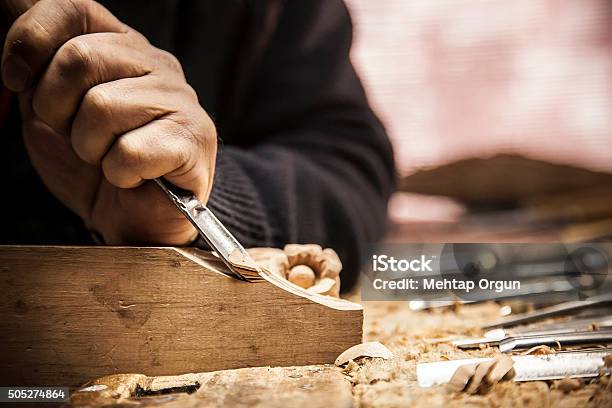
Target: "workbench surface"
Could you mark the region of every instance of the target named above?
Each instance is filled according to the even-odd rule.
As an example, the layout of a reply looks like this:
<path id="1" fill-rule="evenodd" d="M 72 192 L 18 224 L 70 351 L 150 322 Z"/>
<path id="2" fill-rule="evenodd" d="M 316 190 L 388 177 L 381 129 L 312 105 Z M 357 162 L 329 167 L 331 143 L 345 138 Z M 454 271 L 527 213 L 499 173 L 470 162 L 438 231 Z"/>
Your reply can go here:
<path id="1" fill-rule="evenodd" d="M 490 356 L 499 352 L 493 348 L 471 351 L 458 350 L 450 344 L 451 339 L 460 335 L 479 335 L 477 327 L 480 323 L 499 317 L 499 305 L 491 303 L 420 312 L 410 311 L 407 302 L 365 302 L 364 341 L 381 341 L 396 355 L 392 360 L 373 359 L 350 364 L 344 369 L 331 366 L 318 366 L 279 368 L 250 368 L 172 377 L 119 376 L 102 380 L 113 392 L 100 393 L 96 392 L 82 393 L 75 398 L 73 406 L 89 406 L 212 407 L 223 406 L 326 407 L 393 407 L 397 406 L 434 407 L 508 407 L 521 406 L 571 408 L 587 406 L 612 407 L 612 386 L 606 381 L 610 378 L 583 381 L 583 386 L 579 389 L 565 393 L 553 382 L 498 383 L 489 394 L 472 396 L 448 392 L 444 386 L 421 389 L 416 382 L 416 363 L 452 359 Z M 140 384 L 139 395 L 154 394 L 149 396 L 122 398 L 134 394 L 134 383 Z M 159 390 L 172 388 L 176 391 L 193 391 L 199 386 L 198 390 L 190 394 L 183 392 L 160 394 Z M 157 392 L 146 391 L 147 387 Z"/>

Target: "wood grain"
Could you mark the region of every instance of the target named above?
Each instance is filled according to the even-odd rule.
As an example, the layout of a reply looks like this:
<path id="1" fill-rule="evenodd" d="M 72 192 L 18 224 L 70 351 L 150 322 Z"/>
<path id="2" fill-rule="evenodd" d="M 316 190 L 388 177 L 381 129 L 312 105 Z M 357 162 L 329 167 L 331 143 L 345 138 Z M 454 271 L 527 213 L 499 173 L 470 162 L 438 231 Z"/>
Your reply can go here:
<path id="1" fill-rule="evenodd" d="M 170 408 L 177 407 L 271 407 L 346 408 L 354 406 L 350 382 L 336 366 L 305 366 L 303 367 L 265 367 L 249 368 L 167 377 L 149 377 L 137 374 L 109 376 L 95 380 L 87 387 L 72 394 L 71 399 L 71 406 L 76 407 L 141 406 Z"/>
<path id="2" fill-rule="evenodd" d="M 110 374 L 136 372 L 148 375 L 168 375 L 255 366 L 281 366 L 331 363 L 343 350 L 362 341 L 362 308 L 357 304 L 308 293 L 293 285 L 283 289 L 269 281 L 250 283 L 238 281 L 223 274 L 224 265 L 211 255 L 203 251 L 172 248 L 0 246 L 0 288 L 4 294 L 0 302 L 0 368 L 0 383 L 18 385 L 79 385 L 90 379 Z"/>

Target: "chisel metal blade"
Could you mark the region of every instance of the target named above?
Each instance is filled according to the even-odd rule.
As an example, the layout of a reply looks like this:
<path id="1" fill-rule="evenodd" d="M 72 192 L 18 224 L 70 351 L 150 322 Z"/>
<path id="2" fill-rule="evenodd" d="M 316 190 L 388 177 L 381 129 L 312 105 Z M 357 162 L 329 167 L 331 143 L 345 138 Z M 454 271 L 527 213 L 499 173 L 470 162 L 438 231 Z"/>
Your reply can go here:
<path id="1" fill-rule="evenodd" d="M 612 330 L 608 329 L 602 330 L 567 333 L 539 335 L 505 339 L 499 343 L 499 350 L 505 353 L 517 350 L 526 349 L 541 345 L 552 346 L 550 347 L 577 345 L 606 345 L 612 342 Z"/>
<path id="2" fill-rule="evenodd" d="M 238 279 L 248 281 L 259 281 L 263 279 L 260 274 L 261 269 L 235 237 L 231 234 L 213 213 L 191 192 L 180 188 L 158 177 L 155 181 L 186 218 L 191 222 L 198 232 L 229 269 L 230 275 Z"/>

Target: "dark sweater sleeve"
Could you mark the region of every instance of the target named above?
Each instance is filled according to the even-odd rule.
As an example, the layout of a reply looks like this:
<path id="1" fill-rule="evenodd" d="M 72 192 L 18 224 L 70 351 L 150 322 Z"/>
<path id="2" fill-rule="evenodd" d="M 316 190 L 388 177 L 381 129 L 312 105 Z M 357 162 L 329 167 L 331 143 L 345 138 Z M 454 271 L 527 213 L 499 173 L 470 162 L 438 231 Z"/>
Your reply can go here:
<path id="1" fill-rule="evenodd" d="M 286 1 L 275 34 L 249 82 L 246 101 L 232 139 L 243 141 L 237 145 L 220 146 L 214 187 L 209 202 L 211 208 L 245 246 L 281 246 L 287 243 L 316 243 L 336 249 L 344 263 L 343 284 L 346 289 L 354 284 L 365 244 L 380 239 L 385 230 L 387 201 L 394 184 L 393 156 L 390 144 L 382 126 L 368 105 L 363 89 L 349 59 L 352 31 L 349 15 L 343 3 L 337 0 Z"/>

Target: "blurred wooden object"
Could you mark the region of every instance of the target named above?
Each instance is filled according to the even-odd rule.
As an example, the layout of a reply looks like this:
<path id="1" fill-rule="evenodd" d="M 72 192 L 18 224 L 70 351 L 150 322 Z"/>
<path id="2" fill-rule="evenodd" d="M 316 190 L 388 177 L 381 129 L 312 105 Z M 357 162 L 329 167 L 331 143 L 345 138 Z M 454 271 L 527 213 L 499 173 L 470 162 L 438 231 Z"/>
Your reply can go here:
<path id="1" fill-rule="evenodd" d="M 608 240 L 612 239 L 612 218 L 611 218 L 577 224 L 569 226 L 563 231 L 562 240 L 569 242 L 583 242 L 604 240 Z"/>
<path id="2" fill-rule="evenodd" d="M 588 221 L 612 217 L 612 183 L 588 188 L 569 190 L 551 194 L 542 194 L 527 198 L 521 202 L 531 218 L 542 222 L 545 221 L 577 222 Z"/>
<path id="3" fill-rule="evenodd" d="M 560 165 L 513 155 L 498 155 L 490 158 L 474 158 L 457 161 L 441 166 L 422 170 L 401 179 L 399 186 L 401 191 L 432 195 L 448 196 L 472 206 L 512 206 L 534 198 L 556 193 L 603 187 L 612 188 L 612 174 L 602 173 L 565 165 Z"/>
<path id="4" fill-rule="evenodd" d="M 351 302 L 310 293 L 280 278 L 273 277 L 259 283 L 248 283 L 225 276 L 225 265 L 211 254 L 196 249 L 113 247 L 28 247 L 0 246 L 0 288 L 4 294 L 0 302 L 0 367 L 0 383 L 15 385 L 79 385 L 88 380 L 110 374 L 138 372 L 150 375 L 168 375 L 254 366 L 281 366 L 332 363 L 343 350 L 362 341 L 362 307 Z"/>

